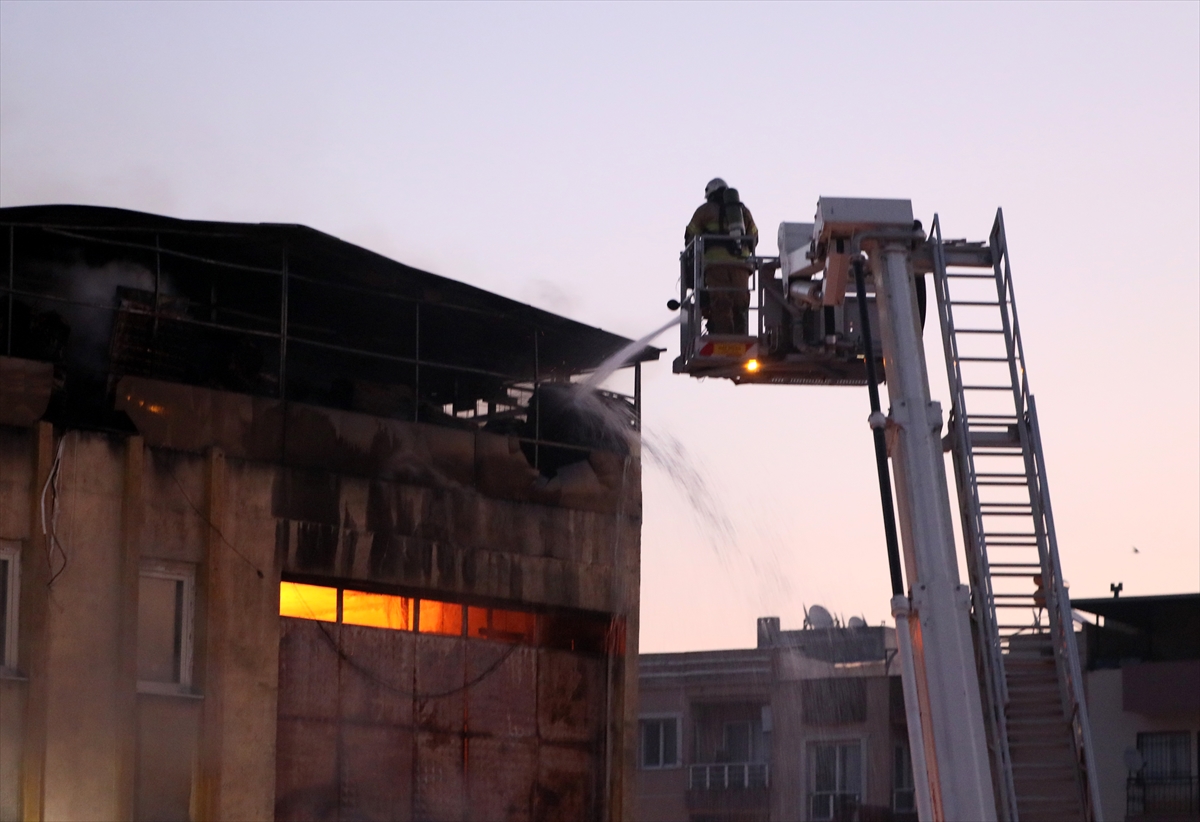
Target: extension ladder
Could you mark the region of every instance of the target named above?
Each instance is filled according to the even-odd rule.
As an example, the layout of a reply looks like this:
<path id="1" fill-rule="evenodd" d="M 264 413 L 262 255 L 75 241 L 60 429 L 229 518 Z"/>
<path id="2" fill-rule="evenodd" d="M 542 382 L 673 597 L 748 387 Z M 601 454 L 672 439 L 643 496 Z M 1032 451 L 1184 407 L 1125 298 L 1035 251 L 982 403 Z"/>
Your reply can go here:
<path id="1" fill-rule="evenodd" d="M 1069 597 L 1062 578 L 1034 398 L 1030 393 L 1015 304 L 1002 212 L 998 211 L 988 244 L 942 240 L 939 220 L 935 215 L 929 240 L 952 408 L 944 449 L 952 451 L 972 597 L 972 618 L 999 818 L 1010 822 L 1054 819 L 1058 822 L 1100 822 L 1099 793 Z"/>

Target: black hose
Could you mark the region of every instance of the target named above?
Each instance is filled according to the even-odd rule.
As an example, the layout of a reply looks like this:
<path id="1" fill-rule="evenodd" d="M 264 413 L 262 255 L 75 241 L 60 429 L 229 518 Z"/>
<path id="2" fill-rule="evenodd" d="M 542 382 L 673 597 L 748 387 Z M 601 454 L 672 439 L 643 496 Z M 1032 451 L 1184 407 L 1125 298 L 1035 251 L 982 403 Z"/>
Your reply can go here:
<path id="1" fill-rule="evenodd" d="M 904 594 L 904 590 L 893 498 L 889 471 L 886 440 L 884 428 L 872 426 L 882 509 L 893 596 Z M 867 379 L 872 416 L 881 411 L 866 292 L 863 259 L 857 258 L 853 263 L 867 374 Z"/>

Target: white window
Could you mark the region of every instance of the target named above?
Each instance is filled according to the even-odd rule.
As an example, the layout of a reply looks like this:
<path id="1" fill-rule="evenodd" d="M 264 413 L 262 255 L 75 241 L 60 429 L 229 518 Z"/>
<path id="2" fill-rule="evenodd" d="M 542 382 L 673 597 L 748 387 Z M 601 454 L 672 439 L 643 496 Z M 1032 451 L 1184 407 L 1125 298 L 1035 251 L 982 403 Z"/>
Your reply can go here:
<path id="1" fill-rule="evenodd" d="M 810 791 L 810 820 L 857 819 L 857 810 L 861 802 L 863 778 L 861 742 L 857 741 L 814 743 L 809 749 Z"/>
<path id="2" fill-rule="evenodd" d="M 679 767 L 681 763 L 681 746 L 680 721 L 677 715 L 644 717 L 640 721 L 640 760 L 642 769 L 655 769 Z"/>
<path id="3" fill-rule="evenodd" d="M 0 668 L 14 670 L 18 667 L 17 643 L 18 639 L 19 588 L 19 544 L 11 541 L 0 541 Z"/>
<path id="4" fill-rule="evenodd" d="M 193 566 L 177 563 L 143 562 L 140 573 L 138 601 L 138 650 L 137 659 L 139 692 L 173 694 L 191 693 L 194 618 L 195 574 Z"/>

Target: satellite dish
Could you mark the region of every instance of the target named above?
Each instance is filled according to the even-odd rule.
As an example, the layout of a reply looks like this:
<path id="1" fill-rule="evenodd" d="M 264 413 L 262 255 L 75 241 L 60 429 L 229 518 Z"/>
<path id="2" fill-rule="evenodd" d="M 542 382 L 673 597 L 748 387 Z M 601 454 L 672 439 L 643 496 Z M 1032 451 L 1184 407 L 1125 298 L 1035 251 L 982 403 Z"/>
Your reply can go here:
<path id="1" fill-rule="evenodd" d="M 825 629 L 834 627 L 835 623 L 833 618 L 829 611 L 820 605 L 815 605 L 807 610 L 806 621 L 810 627 L 818 629 Z"/>
<path id="2" fill-rule="evenodd" d="M 852 629 L 863 628 L 868 626 L 865 620 L 858 616 L 851 616 L 848 621 L 847 626 Z"/>
<path id="3" fill-rule="evenodd" d="M 1136 772 L 1142 770 L 1144 765 L 1144 761 L 1140 751 L 1133 747 L 1127 747 L 1124 751 L 1123 755 L 1124 763 L 1129 770 Z"/>

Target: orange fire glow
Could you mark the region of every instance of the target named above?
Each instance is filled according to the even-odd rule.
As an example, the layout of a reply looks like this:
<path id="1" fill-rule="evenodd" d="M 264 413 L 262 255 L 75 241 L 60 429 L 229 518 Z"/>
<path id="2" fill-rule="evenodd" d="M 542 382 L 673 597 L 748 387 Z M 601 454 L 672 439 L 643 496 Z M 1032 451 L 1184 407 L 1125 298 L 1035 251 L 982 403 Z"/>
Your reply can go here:
<path id="1" fill-rule="evenodd" d="M 414 626 L 412 600 L 406 597 L 369 593 L 345 589 L 343 593 L 343 610 L 342 621 L 347 624 L 412 631 Z"/>
<path id="2" fill-rule="evenodd" d="M 280 615 L 283 616 L 331 622 L 337 622 L 337 588 L 288 582 L 280 582 Z"/>
<path id="3" fill-rule="evenodd" d="M 462 635 L 463 613 L 463 605 L 454 604 L 422 599 L 419 603 L 420 616 L 419 621 L 419 629 L 421 633 L 430 633 L 457 636 Z"/>

